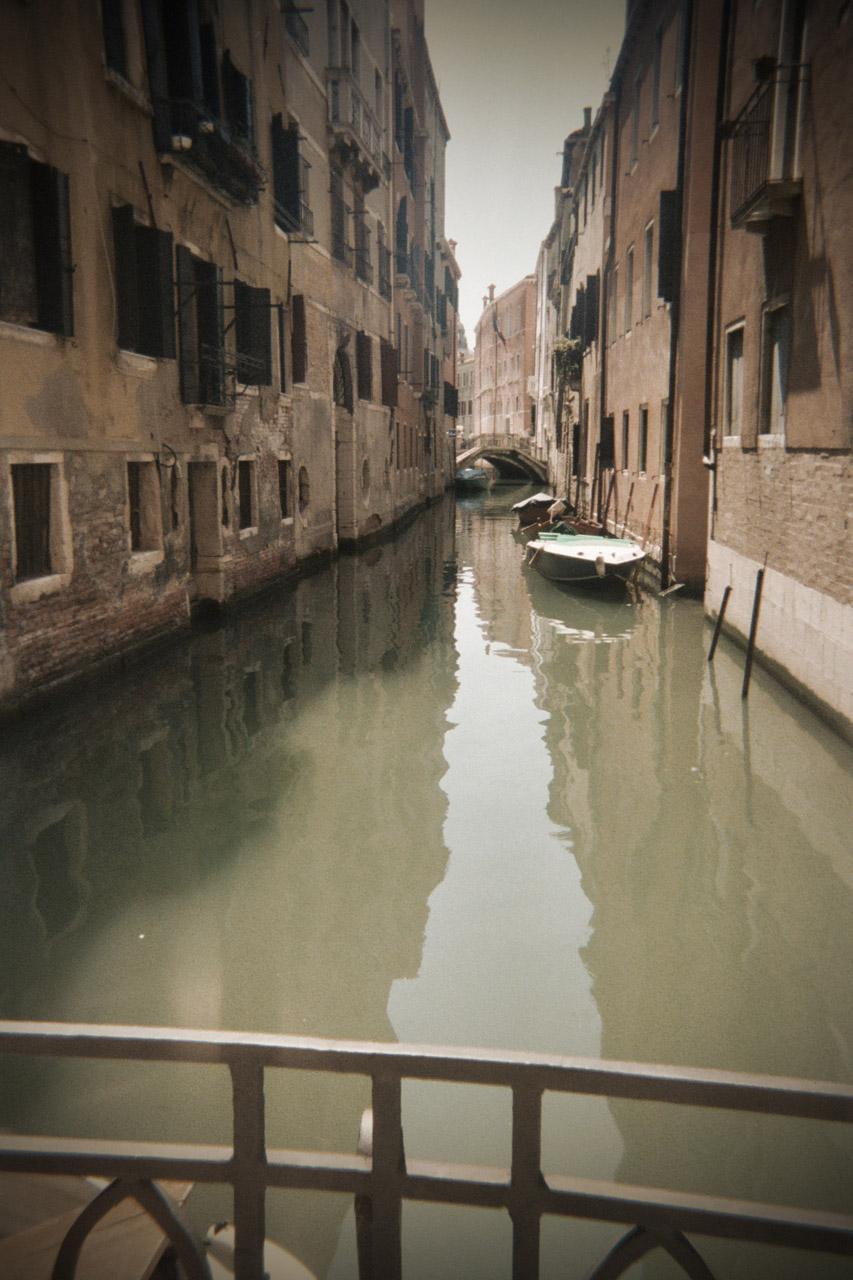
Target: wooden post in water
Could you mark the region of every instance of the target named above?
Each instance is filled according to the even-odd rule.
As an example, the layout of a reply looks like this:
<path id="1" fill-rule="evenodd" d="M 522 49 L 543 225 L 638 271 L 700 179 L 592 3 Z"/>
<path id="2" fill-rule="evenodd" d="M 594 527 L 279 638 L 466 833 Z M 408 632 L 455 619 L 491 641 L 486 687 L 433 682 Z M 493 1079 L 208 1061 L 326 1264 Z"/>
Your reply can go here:
<path id="1" fill-rule="evenodd" d="M 631 508 L 634 489 L 634 481 L 632 481 L 630 487 L 624 518 L 622 532 L 622 536 L 624 539 L 626 532 Z"/>
<path id="2" fill-rule="evenodd" d="M 727 585 L 724 592 L 716 621 L 714 633 L 708 655 L 708 662 L 712 661 L 713 659 L 719 636 L 721 632 L 727 604 L 731 591 L 731 586 Z"/>
<path id="3" fill-rule="evenodd" d="M 746 698 L 748 693 L 754 652 L 764 575 L 766 564 L 766 554 L 764 565 L 757 573 L 752 615 L 750 630 L 747 648 L 746 660 L 742 690 L 742 699 Z"/>
<path id="4" fill-rule="evenodd" d="M 601 523 L 605 533 L 607 526 L 607 520 L 610 507 L 611 498 L 613 494 L 616 483 L 616 472 L 614 468 L 612 473 L 603 515 Z M 615 522 L 617 518 L 615 514 L 614 518 Z"/>
<path id="5" fill-rule="evenodd" d="M 645 549 L 648 538 L 650 534 L 653 514 L 659 486 L 657 481 L 655 483 L 649 509 L 647 522 L 642 542 L 642 548 Z"/>

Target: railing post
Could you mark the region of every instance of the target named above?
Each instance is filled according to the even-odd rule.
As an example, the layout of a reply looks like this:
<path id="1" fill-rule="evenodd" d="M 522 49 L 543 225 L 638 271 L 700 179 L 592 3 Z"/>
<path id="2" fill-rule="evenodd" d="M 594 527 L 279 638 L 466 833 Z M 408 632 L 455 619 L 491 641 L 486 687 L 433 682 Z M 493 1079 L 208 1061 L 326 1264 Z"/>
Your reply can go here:
<path id="1" fill-rule="evenodd" d="M 510 1214 L 513 1226 L 513 1280 L 537 1280 L 539 1273 L 540 1228 L 540 1211 L 536 1202 L 541 1188 L 541 1116 L 542 1090 L 538 1087 L 521 1085 L 513 1087 L 512 1156 L 510 1202 Z"/>
<path id="2" fill-rule="evenodd" d="M 372 1082 L 373 1133 L 371 1194 L 372 1204 L 372 1234 L 374 1275 L 384 1280 L 402 1280 L 402 1213 L 401 1178 L 405 1170 L 401 1116 L 401 1081 L 398 1075 L 391 1077 L 374 1076 Z"/>
<path id="3" fill-rule="evenodd" d="M 230 1064 L 233 1094 L 233 1188 L 235 1243 L 234 1254 L 235 1280 L 264 1280 L 264 1259 L 266 1170 L 263 1063 L 253 1058 L 241 1056 Z"/>

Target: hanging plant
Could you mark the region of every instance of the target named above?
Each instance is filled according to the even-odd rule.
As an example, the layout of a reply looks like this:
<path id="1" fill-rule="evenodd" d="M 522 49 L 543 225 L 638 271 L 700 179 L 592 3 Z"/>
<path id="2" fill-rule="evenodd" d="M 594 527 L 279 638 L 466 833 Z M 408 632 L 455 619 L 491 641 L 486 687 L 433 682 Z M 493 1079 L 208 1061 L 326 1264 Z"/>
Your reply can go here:
<path id="1" fill-rule="evenodd" d="M 582 359 L 582 349 L 580 339 L 573 339 L 566 337 L 561 337 L 554 342 L 553 353 L 558 381 L 564 383 L 576 382 L 580 378 Z"/>
<path id="2" fill-rule="evenodd" d="M 424 407 L 426 411 L 430 411 L 436 407 L 438 402 L 438 392 L 434 389 L 428 388 L 421 394 L 421 403 Z"/>

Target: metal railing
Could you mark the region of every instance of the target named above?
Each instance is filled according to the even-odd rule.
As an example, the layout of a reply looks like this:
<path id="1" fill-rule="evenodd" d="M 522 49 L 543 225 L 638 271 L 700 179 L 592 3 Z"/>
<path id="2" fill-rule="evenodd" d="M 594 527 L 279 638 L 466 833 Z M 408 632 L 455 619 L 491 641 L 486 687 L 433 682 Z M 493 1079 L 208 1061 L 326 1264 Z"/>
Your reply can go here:
<path id="1" fill-rule="evenodd" d="M 356 83 L 353 73 L 348 68 L 330 67 L 325 70 L 328 101 L 328 122 L 333 128 L 347 130 L 359 143 L 378 168 L 381 163 L 381 145 L 382 131 L 376 116 Z"/>
<path id="2" fill-rule="evenodd" d="M 293 5 L 292 0 L 281 0 L 281 12 L 284 17 L 286 30 L 300 51 L 305 57 L 309 56 L 310 49 L 309 38 L 309 29 L 300 11 Z"/>
<path id="3" fill-rule="evenodd" d="M 541 1173 L 542 1097 L 551 1092 L 652 1102 L 853 1124 L 853 1087 L 771 1077 L 534 1054 L 336 1041 L 257 1034 L 45 1023 L 1 1022 L 0 1054 L 195 1064 L 226 1067 L 232 1079 L 233 1146 L 227 1147 L 45 1138 L 0 1135 L 0 1171 L 98 1176 L 115 1180 L 108 1203 L 132 1195 L 152 1214 L 172 1241 L 191 1277 L 205 1275 L 206 1262 L 188 1259 L 186 1229 L 168 1217 L 150 1184 L 155 1179 L 231 1184 L 234 1198 L 236 1280 L 262 1280 L 266 1188 L 291 1188 L 342 1192 L 356 1197 L 362 1279 L 397 1280 L 402 1274 L 402 1201 L 507 1209 L 513 1225 L 512 1270 L 514 1280 L 528 1280 L 539 1275 L 540 1220 L 549 1214 L 626 1226 L 627 1232 L 592 1273 L 592 1280 L 613 1280 L 653 1249 L 664 1249 L 693 1280 L 713 1276 L 685 1233 L 853 1257 L 853 1217 Z M 512 1094 L 512 1137 L 510 1170 L 405 1159 L 402 1120 L 402 1081 L 427 1080 L 507 1088 Z M 266 1144 L 264 1073 L 271 1069 L 330 1072 L 371 1078 L 372 1110 L 355 1155 L 268 1149 Z M 78 1227 L 75 1240 L 60 1250 L 67 1270 L 54 1272 L 54 1280 L 71 1278 L 85 1231 Z M 87 1230 L 102 1211 L 89 1206 Z"/>
<path id="4" fill-rule="evenodd" d="M 156 101 L 155 109 L 159 130 L 164 139 L 167 150 L 204 176 L 219 189 L 239 203 L 249 204 L 257 201 L 259 192 L 266 180 L 266 174 L 260 163 L 252 142 L 231 133 L 223 121 L 210 115 L 201 104 L 190 100 L 171 99 Z"/>
<path id="5" fill-rule="evenodd" d="M 808 64 L 778 65 L 758 85 L 738 115 L 726 128 L 731 141 L 730 218 L 736 222 L 771 183 L 783 181 L 787 174 L 774 171 L 789 157 L 790 145 L 786 140 L 786 158 L 773 164 L 773 137 L 777 114 L 781 111 L 783 115 L 789 110 L 789 99 L 807 79 Z"/>

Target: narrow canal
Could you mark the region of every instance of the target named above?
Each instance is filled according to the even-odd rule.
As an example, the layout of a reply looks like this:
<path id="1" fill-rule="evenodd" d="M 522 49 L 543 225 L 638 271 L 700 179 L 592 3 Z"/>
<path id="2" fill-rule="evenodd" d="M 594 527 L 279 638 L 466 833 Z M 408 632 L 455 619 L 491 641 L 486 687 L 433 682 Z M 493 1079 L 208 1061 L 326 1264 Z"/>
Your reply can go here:
<path id="1" fill-rule="evenodd" d="M 602 598 L 561 589 L 522 569 L 509 506 L 529 490 L 498 487 L 485 498 L 449 501 L 425 514 L 394 544 L 341 562 L 137 667 L 3 730 L 0 752 L 0 1013 L 3 1017 L 199 1027 L 536 1050 L 853 1082 L 853 851 L 850 838 L 852 751 L 759 669 L 742 703 L 743 654 L 723 640 L 711 667 L 701 605 L 678 597 Z M 850 1136 L 832 1126 L 741 1118 L 620 1102 L 563 1100 L 547 1105 L 544 1166 L 552 1171 L 849 1211 L 853 1164 Z M 230 1089 L 224 1070 L 0 1063 L 0 1127 L 21 1132 L 228 1142 Z M 509 1161 L 509 1097 L 465 1086 L 418 1086 L 403 1098 L 407 1154 L 499 1166 Z M 510 1275 L 510 1223 L 502 1213 L 406 1206 L 406 1277 L 496 1280 Z M 268 1126 L 271 1145 L 353 1151 L 369 1089 L 360 1081 L 298 1075 L 268 1082 Z M 270 1193 L 267 1230 L 323 1280 L 352 1280 L 356 1273 L 352 1203 L 346 1197 Z M 705 1240 L 700 1246 L 715 1272 L 740 1280 L 843 1276 L 847 1265 L 771 1250 L 739 1252 Z M 617 1233 L 551 1221 L 544 1227 L 543 1275 L 581 1277 Z M 197 1188 L 193 1208 L 200 1227 L 229 1214 L 227 1194 Z M 629 1274 L 664 1280 L 677 1272 L 650 1260 Z"/>

